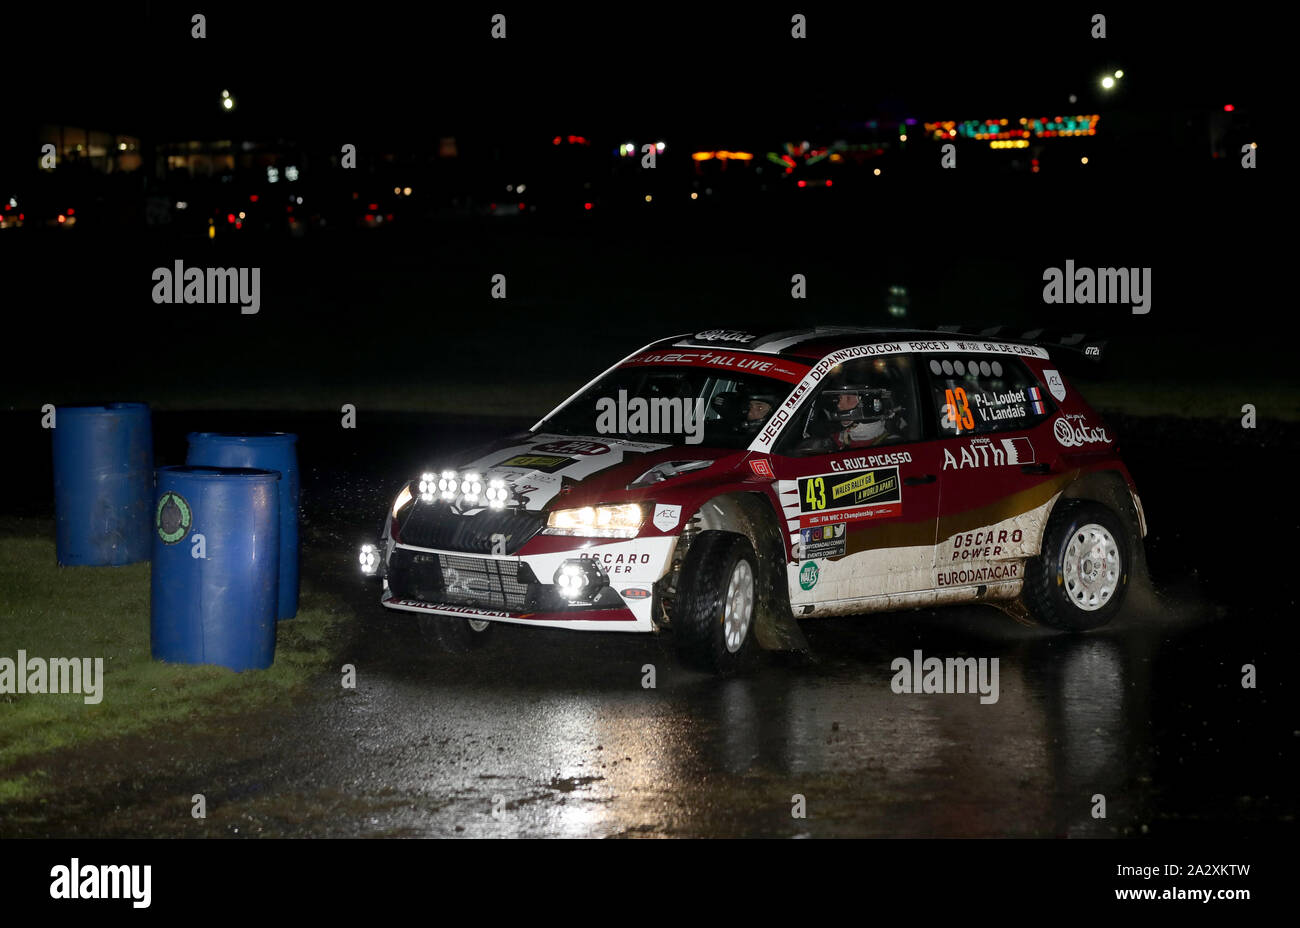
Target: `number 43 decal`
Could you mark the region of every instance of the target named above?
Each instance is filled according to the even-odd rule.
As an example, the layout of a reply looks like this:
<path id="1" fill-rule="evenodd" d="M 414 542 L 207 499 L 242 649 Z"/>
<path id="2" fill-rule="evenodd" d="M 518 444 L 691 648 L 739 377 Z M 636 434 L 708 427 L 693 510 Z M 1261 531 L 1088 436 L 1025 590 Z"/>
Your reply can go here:
<path id="1" fill-rule="evenodd" d="M 963 388 L 946 389 L 946 397 L 945 416 L 957 432 L 964 430 L 973 430 L 974 426 L 972 414 L 970 409 L 966 392 Z"/>

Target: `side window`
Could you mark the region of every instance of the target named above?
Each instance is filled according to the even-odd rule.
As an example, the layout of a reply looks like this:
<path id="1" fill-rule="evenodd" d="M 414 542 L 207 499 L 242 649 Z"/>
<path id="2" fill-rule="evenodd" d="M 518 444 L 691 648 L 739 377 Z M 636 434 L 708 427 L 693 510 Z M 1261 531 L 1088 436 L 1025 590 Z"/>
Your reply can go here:
<path id="1" fill-rule="evenodd" d="M 906 354 L 846 361 L 829 372 L 815 395 L 808 400 L 783 434 L 778 453 L 796 455 L 826 453 L 844 449 L 882 446 L 921 440 L 922 424 L 913 357 Z"/>
<path id="2" fill-rule="evenodd" d="M 929 373 L 933 413 L 941 438 L 1027 428 L 1036 425 L 1054 411 L 1053 402 L 1017 358 L 992 358 L 985 356 L 944 355 L 929 357 L 924 361 Z"/>

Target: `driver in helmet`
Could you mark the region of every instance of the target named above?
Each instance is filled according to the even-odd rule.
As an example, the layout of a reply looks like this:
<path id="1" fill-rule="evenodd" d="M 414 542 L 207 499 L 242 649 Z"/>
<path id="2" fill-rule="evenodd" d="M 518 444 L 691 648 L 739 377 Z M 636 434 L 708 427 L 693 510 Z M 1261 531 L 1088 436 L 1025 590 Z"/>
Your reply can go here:
<path id="1" fill-rule="evenodd" d="M 748 397 L 747 409 L 741 429 L 746 432 L 757 432 L 763 425 L 771 414 L 776 404 L 776 397 L 765 394 L 753 394 Z"/>
<path id="2" fill-rule="evenodd" d="M 904 435 L 907 424 L 891 390 L 885 387 L 869 387 L 858 385 L 844 385 L 828 388 L 823 394 L 821 400 L 831 442 L 839 449 L 875 446 L 898 438 Z"/>

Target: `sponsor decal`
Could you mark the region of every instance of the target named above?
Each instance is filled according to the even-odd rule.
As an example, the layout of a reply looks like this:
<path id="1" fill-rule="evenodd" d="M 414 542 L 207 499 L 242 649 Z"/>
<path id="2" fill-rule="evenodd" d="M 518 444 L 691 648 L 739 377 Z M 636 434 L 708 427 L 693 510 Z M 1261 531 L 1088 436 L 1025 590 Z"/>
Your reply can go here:
<path id="1" fill-rule="evenodd" d="M 801 518 L 800 525 L 805 526 L 825 525 L 827 524 L 890 517 L 895 517 L 901 514 L 901 505 L 897 503 L 880 506 L 836 511 L 832 510 L 822 514 L 806 515 Z"/>
<path id="2" fill-rule="evenodd" d="M 991 439 L 973 439 L 966 445 L 957 449 L 961 457 L 956 456 L 949 448 L 943 448 L 944 460 L 942 470 L 1025 464 L 1036 462 L 1036 456 L 1031 441 L 1026 437 L 1014 437 L 995 441 Z"/>
<path id="3" fill-rule="evenodd" d="M 819 527 L 801 529 L 802 558 L 815 559 L 842 556 L 846 553 L 847 526 L 842 522 Z"/>
<path id="4" fill-rule="evenodd" d="M 745 343 L 752 341 L 758 336 L 740 331 L 721 329 L 714 329 L 700 332 L 695 334 L 694 339 L 698 341 L 731 341 Z"/>
<path id="5" fill-rule="evenodd" d="M 957 534 L 953 539 L 951 560 L 979 560 L 995 558 L 1001 556 L 1005 544 L 1021 544 L 1023 537 L 1023 530 L 1015 529 L 1010 531 L 989 529 L 971 533 Z"/>
<path id="6" fill-rule="evenodd" d="M 828 474 L 798 479 L 801 512 L 816 512 L 901 501 L 901 491 L 898 466 L 870 470 Z"/>
<path id="7" fill-rule="evenodd" d="M 555 455 L 534 455 L 525 454 L 514 456 L 504 461 L 500 462 L 499 467 L 514 467 L 525 468 L 530 471 L 539 471 L 545 473 L 553 473 L 573 463 L 574 458 Z"/>
<path id="8" fill-rule="evenodd" d="M 642 600 L 651 597 L 651 592 L 645 589 L 632 587 L 620 591 L 620 594 L 623 598 L 631 600 Z"/>
<path id="9" fill-rule="evenodd" d="M 482 609 L 452 604 L 434 603 L 410 599 L 396 599 L 388 601 L 390 605 L 414 607 L 432 611 L 447 612 L 466 615 L 505 618 L 512 618 L 514 614 L 507 612 Z"/>
<path id="10" fill-rule="evenodd" d="M 156 530 L 161 540 L 168 545 L 180 542 L 188 533 L 192 524 L 192 510 L 183 496 L 173 491 L 167 491 L 160 498 L 156 508 L 155 517 Z"/>
<path id="11" fill-rule="evenodd" d="M 1056 419 L 1053 428 L 1053 433 L 1058 443 L 1067 448 L 1081 446 L 1087 444 L 1110 443 L 1111 439 L 1107 436 L 1104 427 L 1090 427 L 1084 422 L 1081 413 Z M 1071 418 L 1078 421 L 1070 422 Z"/>
<path id="12" fill-rule="evenodd" d="M 806 591 L 812 590 L 817 584 L 819 577 L 819 569 L 815 562 L 809 561 L 802 565 L 799 574 L 799 582 L 802 589 Z"/>
<path id="13" fill-rule="evenodd" d="M 829 465 L 832 470 L 839 472 L 907 463 L 912 463 L 912 457 L 908 451 L 895 453 L 850 457 L 830 461 Z"/>
<path id="14" fill-rule="evenodd" d="M 651 557 L 649 553 L 624 552 L 620 553 L 589 551 L 578 554 L 580 559 L 589 559 L 603 567 L 608 574 L 613 575 L 631 573 L 638 566 L 650 564 Z"/>
<path id="15" fill-rule="evenodd" d="M 660 530 L 666 532 L 676 528 L 681 518 L 681 505 L 669 505 L 657 504 L 655 508 L 651 522 Z"/>
<path id="16" fill-rule="evenodd" d="M 534 446 L 535 451 L 564 455 L 579 455 L 586 456 L 604 454 L 610 452 L 610 447 L 604 443 L 586 440 L 563 440 L 559 441 L 549 441 Z"/>
<path id="17" fill-rule="evenodd" d="M 1014 580 L 1020 578 L 1020 565 L 1016 563 L 1009 563 L 980 567 L 941 571 L 937 573 L 937 587 L 968 585 L 996 581 Z"/>
<path id="18" fill-rule="evenodd" d="M 769 459 L 763 458 L 757 458 L 749 460 L 749 465 L 752 471 L 756 476 L 771 479 L 776 479 Z"/>
<path id="19" fill-rule="evenodd" d="M 799 381 L 803 371 L 792 369 L 792 363 L 787 358 L 777 362 L 769 358 L 735 352 L 709 351 L 659 351 L 647 352 L 634 356 L 623 363 L 622 367 L 635 367 L 651 365 L 682 365 L 726 370 L 730 372 L 760 374 L 792 383 Z"/>
<path id="20" fill-rule="evenodd" d="M 1059 402 L 1064 401 L 1066 396 L 1066 389 L 1062 378 L 1057 370 L 1051 369 L 1044 369 L 1042 372 L 1050 393 Z M 1096 352 L 1095 346 L 1091 346 L 1090 351 Z"/>

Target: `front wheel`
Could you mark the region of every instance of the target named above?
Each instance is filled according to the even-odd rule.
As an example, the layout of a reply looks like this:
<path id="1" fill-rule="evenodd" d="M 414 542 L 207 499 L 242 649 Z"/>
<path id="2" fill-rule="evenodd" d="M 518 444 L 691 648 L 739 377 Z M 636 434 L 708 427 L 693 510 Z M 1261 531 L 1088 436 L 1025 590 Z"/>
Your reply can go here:
<path id="1" fill-rule="evenodd" d="M 490 643 L 492 636 L 492 623 L 488 621 L 432 615 L 420 615 L 418 619 L 420 633 L 425 640 L 435 644 L 447 652 L 459 654 L 468 653 L 479 649 Z"/>
<path id="2" fill-rule="evenodd" d="M 755 650 L 753 630 L 759 591 L 759 566 L 751 544 L 745 537 L 725 532 L 704 531 L 693 540 L 679 579 L 676 602 L 671 622 L 679 653 L 688 664 L 723 675 L 728 675 L 743 667 L 752 657 Z"/>
<path id="3" fill-rule="evenodd" d="M 1097 503 L 1080 500 L 1065 500 L 1058 504 L 1048 523 L 1039 556 L 1028 563 L 1022 597 L 1035 618 L 1046 625 L 1063 630 L 1082 631 L 1105 625 L 1119 612 L 1127 586 L 1131 557 L 1123 524 L 1111 510 Z"/>

